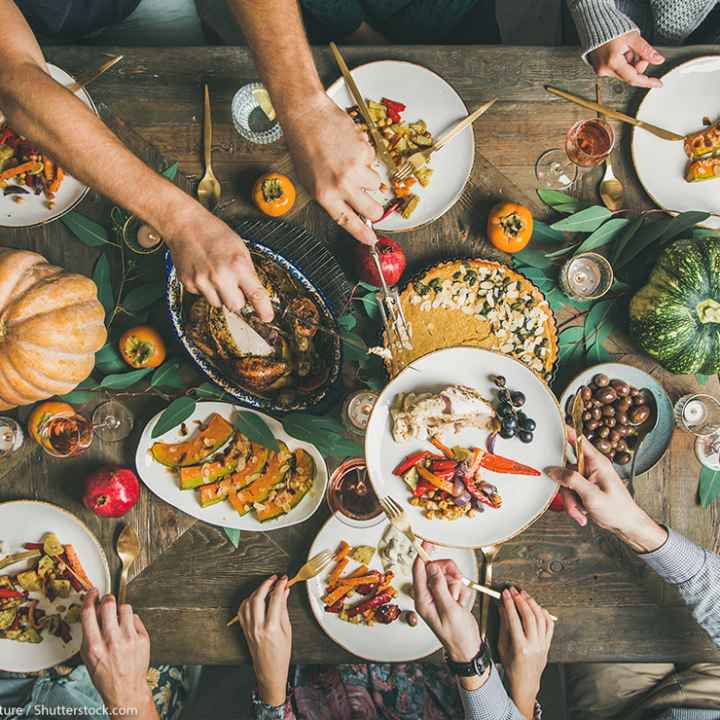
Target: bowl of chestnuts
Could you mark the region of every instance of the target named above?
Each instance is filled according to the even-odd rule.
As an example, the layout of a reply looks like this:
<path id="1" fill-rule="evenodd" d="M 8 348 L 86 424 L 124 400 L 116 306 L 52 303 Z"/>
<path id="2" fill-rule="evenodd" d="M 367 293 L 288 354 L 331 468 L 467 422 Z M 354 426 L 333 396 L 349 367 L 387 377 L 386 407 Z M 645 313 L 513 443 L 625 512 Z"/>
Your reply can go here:
<path id="1" fill-rule="evenodd" d="M 647 472 L 659 461 L 669 444 L 672 433 L 672 405 L 662 386 L 652 377 L 638 368 L 620 363 L 606 363 L 588 369 L 575 378 L 568 386 L 560 400 L 568 425 L 573 425 L 572 409 L 576 394 L 579 393 L 582 400 L 582 433 L 586 439 L 613 462 L 621 476 L 628 476 L 634 452 L 638 452 L 636 474 Z"/>

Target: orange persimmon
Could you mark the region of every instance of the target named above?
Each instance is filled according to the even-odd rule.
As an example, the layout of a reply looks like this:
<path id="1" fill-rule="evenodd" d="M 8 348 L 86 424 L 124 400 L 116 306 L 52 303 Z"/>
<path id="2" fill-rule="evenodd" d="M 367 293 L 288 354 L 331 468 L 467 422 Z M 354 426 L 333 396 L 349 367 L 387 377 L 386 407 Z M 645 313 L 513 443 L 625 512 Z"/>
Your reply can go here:
<path id="1" fill-rule="evenodd" d="M 533 218 L 529 209 L 523 205 L 507 202 L 503 202 L 494 206 L 488 215 L 487 231 L 488 241 L 499 250 L 509 253 L 515 253 L 524 249 L 530 240 L 533 232 Z"/>
<path id="2" fill-rule="evenodd" d="M 296 198 L 296 190 L 291 180 L 287 176 L 274 172 L 261 175 L 257 180 L 254 186 L 252 195 L 255 205 L 265 214 L 272 217 L 279 217 L 289 212 L 293 206 Z"/>
<path id="3" fill-rule="evenodd" d="M 35 441 L 42 445 L 47 445 L 43 441 L 40 430 L 43 424 L 55 417 L 70 417 L 76 414 L 74 408 L 66 402 L 49 400 L 38 404 L 31 412 L 27 420 L 27 426 L 28 432 Z"/>
<path id="4" fill-rule="evenodd" d="M 120 354 L 127 364 L 136 369 L 147 368 L 155 368 L 162 364 L 166 357 L 166 349 L 164 341 L 154 328 L 145 325 L 131 328 L 121 335 L 118 345 Z"/>

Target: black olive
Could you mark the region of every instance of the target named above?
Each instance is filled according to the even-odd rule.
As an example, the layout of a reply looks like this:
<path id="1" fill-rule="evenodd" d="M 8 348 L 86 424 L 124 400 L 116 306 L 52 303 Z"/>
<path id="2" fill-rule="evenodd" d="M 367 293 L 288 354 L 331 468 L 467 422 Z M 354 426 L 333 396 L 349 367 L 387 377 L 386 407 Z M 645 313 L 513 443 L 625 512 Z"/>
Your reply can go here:
<path id="1" fill-rule="evenodd" d="M 533 432 L 536 428 L 536 422 L 532 418 L 524 417 L 519 422 L 521 429 L 529 432 Z"/>
<path id="2" fill-rule="evenodd" d="M 511 402 L 513 406 L 517 407 L 521 407 L 525 404 L 526 400 L 525 396 L 522 392 L 518 391 L 511 392 Z"/>
<path id="3" fill-rule="evenodd" d="M 531 443 L 533 440 L 533 433 L 527 430 L 521 429 L 517 434 L 518 438 L 524 443 Z"/>
<path id="4" fill-rule="evenodd" d="M 502 402 L 498 407 L 496 412 L 499 418 L 511 417 L 514 415 L 514 411 L 513 406 L 506 402 Z"/>
<path id="5" fill-rule="evenodd" d="M 498 392 L 498 398 L 503 402 L 510 402 L 510 394 L 509 390 L 505 389 L 500 389 Z"/>
<path id="6" fill-rule="evenodd" d="M 602 388 L 608 386 L 609 382 L 609 379 L 607 375 L 601 373 L 597 373 L 592 379 L 592 383 L 598 388 Z"/>
<path id="7" fill-rule="evenodd" d="M 516 416 L 518 420 L 518 422 L 522 424 L 522 423 L 527 417 L 527 415 L 522 411 L 517 411 Z"/>
<path id="8" fill-rule="evenodd" d="M 515 429 L 508 429 L 502 426 L 499 432 L 500 437 L 505 439 L 509 439 L 515 436 Z"/>
<path id="9" fill-rule="evenodd" d="M 494 381 L 495 385 L 499 388 L 504 388 L 506 385 L 506 381 L 505 377 L 500 375 L 496 375 L 495 377 L 494 375 Z"/>
<path id="10" fill-rule="evenodd" d="M 517 430 L 518 426 L 517 419 L 513 416 L 508 416 L 502 419 L 502 427 L 506 429 L 512 429 L 513 431 Z"/>

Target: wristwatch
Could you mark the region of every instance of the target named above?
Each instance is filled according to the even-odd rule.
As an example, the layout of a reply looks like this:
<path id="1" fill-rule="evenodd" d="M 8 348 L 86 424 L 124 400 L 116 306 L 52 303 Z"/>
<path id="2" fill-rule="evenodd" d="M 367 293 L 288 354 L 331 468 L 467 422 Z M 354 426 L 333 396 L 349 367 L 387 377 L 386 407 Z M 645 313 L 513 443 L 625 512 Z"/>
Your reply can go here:
<path id="1" fill-rule="evenodd" d="M 480 649 L 475 657 L 468 663 L 460 663 L 452 661 L 445 651 L 445 661 L 452 673 L 457 676 L 462 677 L 482 676 L 492 662 L 492 658 L 487 640 L 483 639 Z"/>

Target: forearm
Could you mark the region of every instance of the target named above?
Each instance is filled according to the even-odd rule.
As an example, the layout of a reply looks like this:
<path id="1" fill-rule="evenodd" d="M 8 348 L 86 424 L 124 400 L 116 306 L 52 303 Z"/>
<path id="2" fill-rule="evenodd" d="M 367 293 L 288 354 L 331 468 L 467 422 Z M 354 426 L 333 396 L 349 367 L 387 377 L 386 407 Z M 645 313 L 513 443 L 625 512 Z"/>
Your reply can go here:
<path id="1" fill-rule="evenodd" d="M 75 177 L 164 232 L 172 227 L 189 198 L 181 190 L 157 174 L 126 148 L 87 106 L 52 79 L 35 59 L 29 58 L 5 63 L 0 68 L 0 104 L 10 126 L 16 131 L 29 138 Z"/>
<path id="2" fill-rule="evenodd" d="M 131 704 L 117 705 L 119 704 L 104 702 L 108 712 L 112 717 L 132 717 L 138 720 L 160 720 L 158 712 L 148 688 L 147 694 L 135 703 Z"/>
<path id="3" fill-rule="evenodd" d="M 267 88 L 281 123 L 290 123 L 296 116 L 306 113 L 313 99 L 325 94 L 319 77 L 306 36 L 297 0 L 228 0 L 229 6 L 245 36 L 261 79 Z"/>
<path id="4" fill-rule="evenodd" d="M 497 668 L 493 665 L 486 679 L 478 687 L 471 689 L 471 685 L 460 683 L 460 695 L 465 714 L 465 720 L 527 720 L 528 716 L 524 715 L 512 701 L 501 681 Z M 476 683 L 480 679 L 472 678 Z"/>
<path id="5" fill-rule="evenodd" d="M 638 29 L 636 24 L 628 17 L 618 9 L 614 0 L 568 0 L 568 6 L 578 31 L 583 59 L 591 51 L 624 34 Z"/>
<path id="6" fill-rule="evenodd" d="M 653 551 L 640 555 L 656 573 L 670 584 L 676 587 L 684 601 L 690 608 L 696 620 L 709 635 L 714 643 L 720 647 L 720 557 L 701 548 L 676 532 L 669 530 L 665 543 Z"/>

